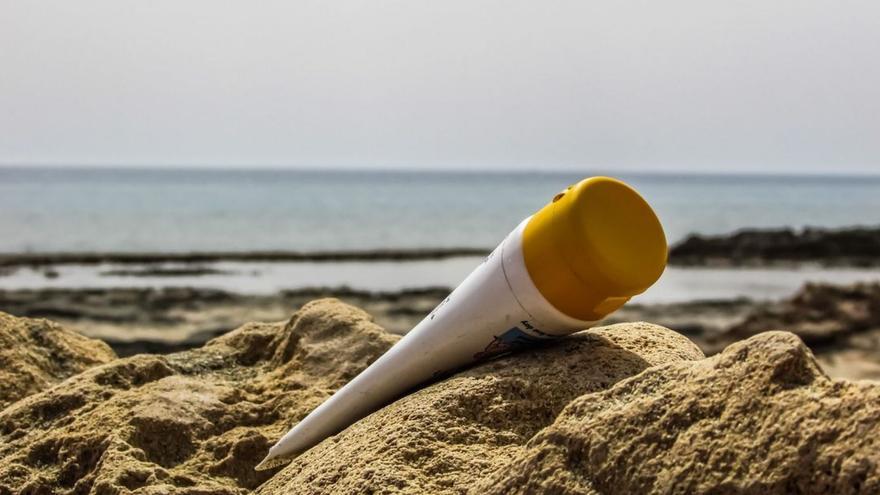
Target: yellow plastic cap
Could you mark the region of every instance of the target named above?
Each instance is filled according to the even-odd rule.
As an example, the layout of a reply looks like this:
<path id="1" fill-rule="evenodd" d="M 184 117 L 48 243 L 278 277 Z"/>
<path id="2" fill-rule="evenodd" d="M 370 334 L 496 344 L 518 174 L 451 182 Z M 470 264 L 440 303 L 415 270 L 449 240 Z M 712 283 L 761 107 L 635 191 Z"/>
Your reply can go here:
<path id="1" fill-rule="evenodd" d="M 618 180 L 606 177 L 591 177 L 571 186 L 558 194 L 529 220 L 523 234 L 523 252 L 527 271 L 538 290 L 557 309 L 568 316 L 587 321 L 598 320 L 620 307 L 633 296 L 643 292 L 658 280 L 665 268 L 667 259 L 667 243 L 661 224 L 650 206 L 633 188 Z"/>

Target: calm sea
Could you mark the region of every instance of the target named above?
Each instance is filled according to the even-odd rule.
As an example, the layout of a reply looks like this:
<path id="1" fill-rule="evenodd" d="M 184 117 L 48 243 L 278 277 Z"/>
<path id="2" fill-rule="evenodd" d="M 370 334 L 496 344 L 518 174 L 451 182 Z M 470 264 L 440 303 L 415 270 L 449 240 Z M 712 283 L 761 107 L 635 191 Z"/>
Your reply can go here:
<path id="1" fill-rule="evenodd" d="M 176 251 L 325 250 L 430 247 L 493 247 L 520 221 L 569 184 L 592 173 L 459 173 L 196 170 L 0 169 L 0 252 L 43 251 Z M 880 177 L 783 177 L 620 174 L 649 200 L 660 216 L 671 242 L 691 232 L 722 233 L 745 227 L 818 226 L 834 227 L 858 224 L 880 224 Z M 336 263 L 213 263 L 219 274 L 194 277 L 130 277 L 109 275 L 124 265 L 60 266 L 53 278 L 38 269 L 20 269 L 0 277 L 0 289 L 171 286 L 210 287 L 245 293 L 266 293 L 309 286 L 348 286 L 361 289 L 384 290 L 434 285 L 454 286 L 480 262 L 479 256 L 444 260 Z M 642 303 L 741 297 L 764 299 L 786 297 L 807 281 L 847 282 L 880 279 L 880 270 L 800 268 L 796 270 L 761 269 L 739 270 L 669 268 L 656 286 L 638 298 Z"/>
<path id="2" fill-rule="evenodd" d="M 592 174 L 588 172 L 540 173 L 341 172 L 254 170 L 149 170 L 0 168 L 0 252 L 41 251 L 80 251 L 321 250 L 424 247 L 492 247 L 523 218 L 539 208 L 566 185 Z M 880 177 L 730 176 L 620 174 L 620 178 L 635 186 L 656 209 L 672 243 L 691 232 L 720 233 L 745 227 L 816 226 L 832 227 L 859 224 L 880 224 Z"/>

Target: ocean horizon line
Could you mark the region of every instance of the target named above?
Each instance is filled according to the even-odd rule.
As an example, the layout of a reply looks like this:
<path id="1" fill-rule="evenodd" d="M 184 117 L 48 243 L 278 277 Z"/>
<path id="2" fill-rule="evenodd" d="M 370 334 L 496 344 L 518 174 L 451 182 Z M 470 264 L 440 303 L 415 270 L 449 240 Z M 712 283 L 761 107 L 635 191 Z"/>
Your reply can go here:
<path id="1" fill-rule="evenodd" d="M 179 165 L 167 164 L 46 164 L 0 163 L 0 171 L 29 172 L 74 172 L 169 173 L 207 173 L 274 174 L 371 175 L 376 174 L 417 175 L 482 176 L 557 176 L 573 175 L 582 176 L 596 175 L 607 176 L 665 178 L 717 178 L 732 177 L 742 179 L 873 179 L 880 180 L 880 164 L 876 173 L 859 171 L 843 171 L 839 173 L 817 172 L 741 171 L 696 171 L 671 168 L 662 170 L 627 169 L 611 170 L 598 166 L 546 168 L 541 169 L 513 168 L 470 167 L 462 166 L 411 168 L 399 166 L 331 166 L 327 167 L 290 165 L 224 165 L 208 164 L 204 165 L 186 164 Z"/>

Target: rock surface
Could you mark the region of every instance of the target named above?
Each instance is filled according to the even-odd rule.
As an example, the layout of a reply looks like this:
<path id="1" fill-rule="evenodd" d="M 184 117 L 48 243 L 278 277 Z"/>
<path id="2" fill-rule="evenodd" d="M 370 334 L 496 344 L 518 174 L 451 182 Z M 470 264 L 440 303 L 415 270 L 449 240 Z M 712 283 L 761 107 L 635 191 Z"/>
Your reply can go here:
<path id="1" fill-rule="evenodd" d="M 52 322 L 40 319 L 17 318 L 5 313 L 0 312 L 0 410 L 20 399 L 49 387 L 90 367 L 110 361 L 116 357 L 112 350 L 103 342 L 87 338 L 67 330 Z"/>
<path id="2" fill-rule="evenodd" d="M 141 355 L 117 360 L 82 372 L 58 385 L 15 402 L 0 413 L 0 495 L 17 493 L 180 494 L 397 493 L 653 493 L 877 493 L 880 489 L 880 383 L 832 381 L 822 373 L 808 348 L 795 336 L 784 332 L 765 333 L 734 344 L 710 359 L 685 337 L 659 326 L 632 322 L 586 331 L 538 349 L 494 360 L 445 378 L 399 400 L 316 446 L 285 467 L 261 473 L 253 470 L 276 438 L 391 346 L 398 339 L 372 323 L 366 312 L 327 298 L 307 304 L 285 324 L 248 324 L 198 349 L 165 356 Z"/>
<path id="3" fill-rule="evenodd" d="M 603 390 L 654 365 L 703 358 L 701 351 L 683 336 L 664 328 L 643 323 L 617 325 L 586 331 L 536 351 L 508 356 L 460 373 L 401 399 L 302 455 L 260 489 L 260 494 L 368 493 L 385 489 L 410 493 L 462 493 L 476 481 L 506 468 L 510 459 L 521 453 L 527 441 L 556 418 L 557 414 L 572 400 L 584 394 Z"/>
<path id="4" fill-rule="evenodd" d="M 289 427 L 390 347 L 398 339 L 370 322 L 367 313 L 331 300 L 322 300 L 306 305 L 286 324 L 250 324 L 208 343 L 204 348 L 165 356 L 137 355 L 90 369 L 47 391 L 27 397 L 0 412 L 0 494 L 23 493 L 93 493 L 104 494 L 133 493 L 246 494 L 273 474 L 253 470 L 272 444 Z"/>
<path id="5" fill-rule="evenodd" d="M 536 435 L 511 463 L 474 487 L 473 493 L 762 493 L 848 494 L 880 492 L 880 384 L 834 382 L 823 375 L 811 354 L 798 338 L 787 332 L 769 332 L 732 345 L 715 357 L 693 362 L 680 361 L 654 367 L 603 392 L 585 395 L 571 402 L 552 425 Z"/>

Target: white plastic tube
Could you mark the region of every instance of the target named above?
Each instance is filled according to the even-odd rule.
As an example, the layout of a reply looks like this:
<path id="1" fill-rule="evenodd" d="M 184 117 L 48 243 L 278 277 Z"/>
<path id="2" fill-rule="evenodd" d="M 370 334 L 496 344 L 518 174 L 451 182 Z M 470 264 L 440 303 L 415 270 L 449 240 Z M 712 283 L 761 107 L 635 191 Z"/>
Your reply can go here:
<path id="1" fill-rule="evenodd" d="M 588 327 L 596 322 L 576 320 L 558 311 L 542 296 L 529 277 L 522 253 L 522 232 L 527 223 L 526 219 L 443 301 L 423 320 L 375 362 L 313 411 L 282 438 L 271 450 L 259 468 L 267 468 L 272 460 L 298 454 L 339 431 L 395 398 L 405 391 L 435 376 L 478 360 Z"/>
<path id="2" fill-rule="evenodd" d="M 421 383 L 472 362 L 587 328 L 653 283 L 662 272 L 666 257 L 665 239 L 656 217 L 641 197 L 625 184 L 609 178 L 592 178 L 566 189 L 537 214 L 522 221 L 480 265 L 443 301 L 423 320 L 382 356 L 308 415 L 278 441 L 256 469 L 266 469 L 282 463 L 345 428 Z M 590 319 L 581 319 L 571 314 L 596 316 Z M 531 251 L 526 254 L 524 246 L 528 241 Z M 544 294 L 556 298 L 552 304 Z"/>

